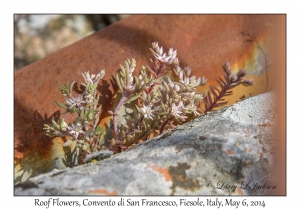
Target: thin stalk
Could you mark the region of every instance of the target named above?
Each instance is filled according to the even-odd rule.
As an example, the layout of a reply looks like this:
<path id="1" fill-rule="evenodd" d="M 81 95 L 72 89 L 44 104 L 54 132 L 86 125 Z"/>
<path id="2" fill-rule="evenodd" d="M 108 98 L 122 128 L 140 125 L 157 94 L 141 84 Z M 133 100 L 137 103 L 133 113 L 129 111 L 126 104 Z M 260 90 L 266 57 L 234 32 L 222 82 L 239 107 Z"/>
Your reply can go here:
<path id="1" fill-rule="evenodd" d="M 162 133 L 164 128 L 168 123 L 168 122 L 174 118 L 175 117 L 170 117 L 172 118 L 167 119 L 162 125 L 160 129 L 160 135 Z"/>
<path id="2" fill-rule="evenodd" d="M 118 133 L 118 124 L 117 120 L 118 112 L 119 111 L 121 107 L 124 103 L 128 97 L 128 96 L 123 95 L 116 108 L 113 113 L 113 129 L 114 133 L 113 131 L 112 134 L 114 138 L 116 141 L 119 140 L 117 133 Z"/>

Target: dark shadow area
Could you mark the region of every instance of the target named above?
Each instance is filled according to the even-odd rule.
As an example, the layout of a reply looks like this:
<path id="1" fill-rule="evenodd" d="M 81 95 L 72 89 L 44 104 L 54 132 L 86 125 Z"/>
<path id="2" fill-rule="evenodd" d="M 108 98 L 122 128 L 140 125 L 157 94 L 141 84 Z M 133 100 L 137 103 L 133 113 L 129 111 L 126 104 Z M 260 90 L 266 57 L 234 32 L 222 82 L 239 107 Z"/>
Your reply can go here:
<path id="1" fill-rule="evenodd" d="M 80 160 L 80 155 L 79 157 L 78 151 L 77 149 L 73 149 L 73 152 L 70 147 L 66 146 L 68 147 L 63 147 L 64 153 L 65 155 L 63 159 L 62 160 L 63 165 L 66 167 L 73 167 L 77 165 Z"/>
<path id="2" fill-rule="evenodd" d="M 32 176 L 52 170 L 50 160 L 51 154 L 52 138 L 45 135 L 43 128 L 43 124 L 50 124 L 53 117 L 56 120 L 58 120 L 60 116 L 60 111 L 57 111 L 50 116 L 49 117 L 46 113 L 43 117 L 38 111 L 33 111 L 24 107 L 22 103 L 17 99 L 15 99 L 14 104 L 14 167 L 19 166 L 20 168 L 14 173 L 18 172 L 23 171 L 21 175 L 15 178 L 15 182 L 21 181 L 23 175 L 30 172 L 31 176 Z"/>
<path id="3" fill-rule="evenodd" d="M 98 85 L 97 90 L 100 96 L 98 103 L 98 105 L 102 105 L 100 118 L 100 122 L 103 118 L 109 117 L 111 115 L 108 113 L 109 109 L 112 109 L 112 105 L 113 97 L 116 91 L 115 87 L 113 83 L 113 81 L 111 78 L 110 83 L 111 81 L 111 85 L 105 80 L 101 80 Z M 113 90 L 113 91 L 111 90 L 112 88 Z"/>
<path id="4" fill-rule="evenodd" d="M 111 24 L 120 20 L 121 20 L 121 17 L 119 15 L 115 14 L 84 14 L 85 18 L 89 21 L 93 29 L 96 31 L 100 30 L 105 27 L 111 25 Z"/>
<path id="5" fill-rule="evenodd" d="M 97 89 L 100 94 L 99 102 L 98 103 L 102 105 L 102 108 L 100 117 L 100 121 L 106 118 L 111 117 L 113 116 L 107 112 L 113 109 L 113 98 L 117 92 L 118 91 L 118 87 L 114 79 L 112 77 L 108 83 L 106 80 L 101 80 L 99 84 L 98 85 Z M 105 122 L 104 123 L 104 127 L 103 129 L 105 130 L 104 139 L 108 140 L 113 138 L 111 132 L 112 128 L 112 124 L 110 119 L 109 121 Z M 105 141 L 103 145 L 108 146 L 109 142 Z"/>

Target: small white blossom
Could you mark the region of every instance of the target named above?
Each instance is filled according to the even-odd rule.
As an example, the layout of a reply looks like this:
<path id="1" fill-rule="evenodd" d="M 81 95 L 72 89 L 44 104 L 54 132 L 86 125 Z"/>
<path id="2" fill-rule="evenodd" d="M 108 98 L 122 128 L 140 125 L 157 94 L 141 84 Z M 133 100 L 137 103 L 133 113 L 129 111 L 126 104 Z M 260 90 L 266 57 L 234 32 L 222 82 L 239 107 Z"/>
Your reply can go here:
<path id="1" fill-rule="evenodd" d="M 149 118 L 153 120 L 153 117 L 155 117 L 153 113 L 154 111 L 151 107 L 153 106 L 151 105 L 147 105 L 149 106 L 143 105 L 143 107 L 141 108 L 144 115 L 144 118 Z"/>
<path id="2" fill-rule="evenodd" d="M 67 128 L 71 131 L 70 134 L 76 136 L 76 140 L 77 139 L 79 134 L 85 134 L 85 133 L 82 129 L 81 123 L 77 123 L 76 125 L 73 124 L 69 127 Z"/>
<path id="3" fill-rule="evenodd" d="M 152 52 L 155 58 L 163 63 L 168 64 L 166 65 L 171 65 L 172 63 L 176 64 L 178 63 L 178 59 L 176 58 L 177 54 L 177 51 L 172 48 L 169 49 L 168 55 L 167 57 L 166 53 L 163 53 L 163 48 L 158 46 L 158 43 L 156 42 L 152 44 L 154 50 L 151 49 Z"/>
<path id="4" fill-rule="evenodd" d="M 84 79 L 86 84 L 89 82 L 93 83 L 94 84 L 100 77 L 100 79 L 105 75 L 105 71 L 104 70 L 100 70 L 102 71 L 96 75 L 95 74 L 91 74 L 90 76 L 89 71 L 82 73 Z"/>
<path id="5" fill-rule="evenodd" d="M 78 95 L 78 97 L 76 98 L 70 97 L 72 98 L 65 99 L 67 104 L 68 106 L 69 104 L 69 108 L 74 108 L 72 107 L 76 106 L 81 109 L 82 108 L 82 104 L 84 104 L 87 102 L 83 100 L 83 96 L 82 95 Z"/>
<path id="6" fill-rule="evenodd" d="M 171 112 L 173 116 L 178 117 L 180 117 L 182 113 L 183 106 L 183 102 L 181 102 L 177 105 L 173 103 L 172 104 Z"/>

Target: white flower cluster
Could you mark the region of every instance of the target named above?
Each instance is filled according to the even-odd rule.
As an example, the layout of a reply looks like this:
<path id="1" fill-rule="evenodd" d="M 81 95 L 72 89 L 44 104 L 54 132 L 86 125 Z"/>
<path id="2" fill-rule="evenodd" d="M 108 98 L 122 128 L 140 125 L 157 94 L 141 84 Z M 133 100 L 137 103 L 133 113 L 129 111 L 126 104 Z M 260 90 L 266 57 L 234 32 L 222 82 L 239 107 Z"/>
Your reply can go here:
<path id="1" fill-rule="evenodd" d="M 190 67 L 186 67 L 183 69 L 182 70 L 180 66 L 176 66 L 178 67 L 174 68 L 174 72 L 179 78 L 179 82 L 186 87 L 186 89 L 190 90 L 190 89 L 192 90 L 199 86 L 202 86 L 206 84 L 207 79 L 203 78 L 205 77 L 199 77 L 197 80 L 195 76 L 191 76 L 190 78 L 191 73 L 191 69 Z"/>
<path id="2" fill-rule="evenodd" d="M 83 79 L 84 77 L 85 85 L 87 85 L 90 81 L 90 83 L 95 84 L 95 83 L 99 83 L 100 79 L 102 79 L 103 78 L 105 74 L 105 70 L 101 70 L 101 72 L 97 74 L 98 75 L 92 74 L 90 76 L 89 71 L 82 73 Z"/>
<path id="3" fill-rule="evenodd" d="M 87 107 L 94 106 L 95 109 L 95 100 L 98 101 L 96 94 L 96 89 L 100 81 L 104 76 L 105 75 L 105 71 L 104 70 L 100 70 L 102 71 L 96 75 L 94 74 L 90 75 L 89 72 L 86 72 L 82 73 L 82 75 L 85 81 L 86 82 L 81 84 L 86 87 L 85 88 L 85 89 L 82 95 L 83 95 L 83 98 L 86 102 Z"/>
<path id="4" fill-rule="evenodd" d="M 203 99 L 203 94 L 196 93 L 198 86 L 205 84 L 206 80 L 204 77 L 196 79 L 196 77 L 191 75 L 191 69 L 187 67 L 183 69 L 180 68 L 176 50 L 170 49 L 168 53 L 164 53 L 162 48 L 156 42 L 152 44 L 153 49 L 151 50 L 155 59 L 154 65 L 150 68 L 143 68 L 139 77 L 134 83 L 136 90 L 138 84 L 145 84 L 139 91 L 134 93 L 139 93 L 134 100 L 137 100 L 141 103 L 133 109 L 133 116 L 128 115 L 126 118 L 127 123 L 116 126 L 117 122 L 116 120 L 117 112 L 112 113 L 114 117 L 114 138 L 111 142 L 112 146 L 118 145 L 121 152 L 128 145 L 133 145 L 148 138 L 153 133 L 161 133 L 165 130 L 180 124 L 190 118 L 200 115 L 198 108 L 195 104 L 195 102 Z M 122 92 L 126 89 L 126 72 L 128 72 L 127 78 L 130 78 L 132 72 L 126 70 L 130 67 L 130 63 L 126 62 L 127 66 L 126 68 L 122 68 L 115 78 Z M 162 77 L 173 70 L 178 76 L 179 82 L 172 81 L 169 77 Z M 133 98 L 128 94 L 126 98 Z M 146 85 L 145 81 L 150 81 Z M 121 103 L 119 103 L 118 108 Z"/>
<path id="5" fill-rule="evenodd" d="M 177 57 L 177 50 L 173 50 L 173 48 L 170 48 L 167 54 L 163 52 L 163 47 L 159 47 L 159 46 L 157 42 L 152 43 L 152 49 L 150 48 L 155 58 L 164 64 L 169 65 L 178 65 L 179 63 L 179 61 Z"/>

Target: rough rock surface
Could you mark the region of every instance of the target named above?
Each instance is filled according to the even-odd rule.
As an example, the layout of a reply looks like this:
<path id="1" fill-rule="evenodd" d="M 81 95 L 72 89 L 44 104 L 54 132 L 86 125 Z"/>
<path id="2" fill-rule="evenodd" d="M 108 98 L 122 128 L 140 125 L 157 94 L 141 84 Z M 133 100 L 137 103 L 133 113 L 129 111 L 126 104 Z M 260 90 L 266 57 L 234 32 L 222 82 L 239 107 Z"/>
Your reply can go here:
<path id="1" fill-rule="evenodd" d="M 218 111 L 209 113 L 141 144 L 124 152 L 99 161 L 67 169 L 57 170 L 31 178 L 26 182 L 15 185 L 15 195 L 141 195 L 271 195 L 273 191 L 274 177 L 273 170 L 274 162 L 273 158 L 274 154 L 273 148 L 275 144 L 274 137 L 274 130 L 276 119 L 274 111 L 275 93 L 270 92 L 250 98 Z M 264 189 L 258 188 L 265 185 Z M 271 188 L 266 189 L 267 185 Z"/>

